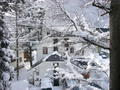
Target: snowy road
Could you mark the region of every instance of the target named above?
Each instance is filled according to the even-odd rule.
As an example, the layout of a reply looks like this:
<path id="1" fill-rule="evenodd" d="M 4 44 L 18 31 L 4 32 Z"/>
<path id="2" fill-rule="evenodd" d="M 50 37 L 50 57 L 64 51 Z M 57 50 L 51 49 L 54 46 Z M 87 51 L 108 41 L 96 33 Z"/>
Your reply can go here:
<path id="1" fill-rule="evenodd" d="M 54 89 L 52 90 L 63 90 L 63 88 L 61 87 L 54 87 Z"/>

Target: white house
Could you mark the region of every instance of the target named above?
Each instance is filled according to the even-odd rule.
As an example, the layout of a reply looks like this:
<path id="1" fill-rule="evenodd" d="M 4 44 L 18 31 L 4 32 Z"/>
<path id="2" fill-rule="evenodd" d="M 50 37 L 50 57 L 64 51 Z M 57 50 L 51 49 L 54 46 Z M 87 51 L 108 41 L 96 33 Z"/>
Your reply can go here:
<path id="1" fill-rule="evenodd" d="M 42 79 L 45 77 L 53 78 L 53 75 L 55 78 L 54 74 L 54 70 L 56 66 L 57 67 L 65 69 L 69 69 L 66 65 L 65 58 L 61 56 L 58 52 L 55 52 L 49 55 L 45 58 L 44 59 L 42 62 L 38 62 L 34 65 L 33 66 L 29 72 L 28 72 L 30 76 L 31 79 L 32 77 L 34 85 L 40 85 L 41 78 Z M 59 79 L 58 82 L 59 84 Z"/>
<path id="2" fill-rule="evenodd" d="M 81 43 L 76 43 L 79 42 L 81 38 L 79 36 L 71 35 L 70 33 L 66 34 L 64 34 L 60 32 L 53 30 L 48 30 L 50 31 L 45 30 L 44 32 L 43 30 L 43 36 L 45 36 L 47 37 L 42 39 L 44 40 L 41 41 L 36 45 L 37 49 L 37 60 L 39 61 L 43 59 L 48 55 L 56 51 L 57 51 L 62 55 L 64 55 L 65 51 L 68 51 L 71 56 L 75 54 L 75 50 L 76 52 L 79 46 L 80 49 Z"/>
<path id="3" fill-rule="evenodd" d="M 48 34 L 49 34 L 51 35 L 44 39 L 38 44 L 37 44 L 36 48 L 37 46 L 37 60 L 39 61 L 43 59 L 48 55 L 54 52 L 54 51 L 58 51 L 61 55 L 64 55 L 66 50 L 67 52 L 68 50 L 69 55 L 72 56 L 82 56 L 86 55 L 89 56 L 90 52 L 97 52 L 97 48 L 96 50 L 95 47 L 91 47 L 87 48 L 89 46 L 85 45 L 88 44 L 79 36 L 73 35 L 69 33 L 68 34 L 64 34 L 60 32 L 56 31 L 53 33 L 53 31 L 51 31 L 52 34 L 50 34 L 50 31 Z M 45 33 L 42 35 L 46 36 L 47 35 L 47 32 L 43 32 Z M 93 48 L 95 49 L 92 49 Z"/>

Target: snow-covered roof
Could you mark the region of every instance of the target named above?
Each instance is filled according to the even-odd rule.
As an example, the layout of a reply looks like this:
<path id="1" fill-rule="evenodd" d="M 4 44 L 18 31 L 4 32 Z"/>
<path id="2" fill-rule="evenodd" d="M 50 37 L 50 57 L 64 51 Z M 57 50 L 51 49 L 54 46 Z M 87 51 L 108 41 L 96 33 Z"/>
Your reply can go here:
<path id="1" fill-rule="evenodd" d="M 49 55 L 45 58 L 44 59 L 43 61 L 64 61 L 63 55 L 62 57 L 61 54 L 60 54 L 56 51 L 54 52 L 53 53 Z"/>
<path id="2" fill-rule="evenodd" d="M 63 56 L 56 51 L 54 52 L 51 54 L 50 54 L 44 58 L 44 59 L 37 62 L 33 65 L 32 64 L 32 68 L 30 70 L 34 68 L 43 62 L 44 62 L 48 61 L 46 62 L 51 61 L 64 61 L 65 60 Z"/>

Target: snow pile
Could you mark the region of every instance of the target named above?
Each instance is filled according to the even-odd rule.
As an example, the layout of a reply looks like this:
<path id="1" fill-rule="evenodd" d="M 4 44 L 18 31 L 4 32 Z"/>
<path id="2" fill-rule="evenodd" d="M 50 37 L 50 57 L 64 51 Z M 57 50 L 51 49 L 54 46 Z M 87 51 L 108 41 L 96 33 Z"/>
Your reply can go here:
<path id="1" fill-rule="evenodd" d="M 20 81 L 16 81 L 11 83 L 11 90 L 29 90 L 28 86 L 28 82 L 26 80 L 22 80 Z"/>

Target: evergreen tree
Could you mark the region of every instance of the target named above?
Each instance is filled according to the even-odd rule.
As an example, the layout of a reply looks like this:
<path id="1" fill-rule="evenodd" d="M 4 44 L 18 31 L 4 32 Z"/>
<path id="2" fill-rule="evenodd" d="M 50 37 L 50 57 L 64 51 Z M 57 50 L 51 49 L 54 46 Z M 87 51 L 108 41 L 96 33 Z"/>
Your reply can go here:
<path id="1" fill-rule="evenodd" d="M 4 13 L 7 12 L 9 4 L 8 6 L 8 2 L 5 2 L 5 0 L 4 1 L 0 1 L 0 90 L 6 90 L 7 86 L 8 88 L 8 83 L 11 78 L 11 74 L 13 71 L 12 67 L 10 66 L 11 58 L 11 52 L 9 48 L 9 39 L 8 41 L 9 35 L 7 31 L 7 28 L 4 21 Z"/>

